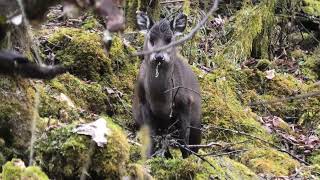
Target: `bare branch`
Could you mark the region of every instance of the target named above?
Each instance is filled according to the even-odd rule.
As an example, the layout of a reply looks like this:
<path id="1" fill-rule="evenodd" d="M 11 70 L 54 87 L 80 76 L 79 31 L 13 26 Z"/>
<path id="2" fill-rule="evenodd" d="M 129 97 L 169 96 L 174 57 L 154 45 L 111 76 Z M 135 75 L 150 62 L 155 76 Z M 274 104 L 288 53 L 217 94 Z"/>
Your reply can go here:
<path id="1" fill-rule="evenodd" d="M 272 100 L 270 101 L 263 101 L 250 103 L 249 106 L 254 106 L 266 104 L 271 104 L 281 102 L 283 102 L 296 99 L 302 99 L 315 96 L 320 96 L 320 91 L 314 91 L 316 92 L 311 92 L 298 95 L 284 98 Z"/>
<path id="2" fill-rule="evenodd" d="M 215 0 L 213 5 L 204 18 L 198 23 L 196 27 L 193 28 L 189 34 L 180 39 L 169 44 L 158 48 L 153 50 L 147 51 L 138 52 L 133 54 L 133 56 L 137 56 L 150 54 L 154 52 L 160 51 L 176 46 L 181 44 L 185 42 L 186 41 L 190 40 L 196 33 L 206 22 L 209 19 L 210 15 L 218 9 L 219 0 Z"/>

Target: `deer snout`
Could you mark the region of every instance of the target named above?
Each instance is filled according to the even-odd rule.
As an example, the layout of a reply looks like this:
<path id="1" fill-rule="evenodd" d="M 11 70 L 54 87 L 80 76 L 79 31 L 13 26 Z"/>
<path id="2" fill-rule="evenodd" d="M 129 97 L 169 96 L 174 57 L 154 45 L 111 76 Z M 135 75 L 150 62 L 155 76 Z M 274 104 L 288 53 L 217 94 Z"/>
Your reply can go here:
<path id="1" fill-rule="evenodd" d="M 156 54 L 154 58 L 156 61 L 161 62 L 165 60 L 163 55 L 161 54 Z"/>

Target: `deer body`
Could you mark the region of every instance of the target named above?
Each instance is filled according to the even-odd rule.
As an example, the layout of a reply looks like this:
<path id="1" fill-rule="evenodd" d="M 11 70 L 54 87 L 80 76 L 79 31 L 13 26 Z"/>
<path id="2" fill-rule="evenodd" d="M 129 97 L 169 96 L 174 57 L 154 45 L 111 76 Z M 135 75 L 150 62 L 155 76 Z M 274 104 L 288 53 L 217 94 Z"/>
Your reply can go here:
<path id="1" fill-rule="evenodd" d="M 145 55 L 144 60 L 141 65 L 134 97 L 133 109 L 134 119 L 139 126 L 146 125 L 150 127 L 151 131 L 151 136 L 156 135 L 171 134 L 178 139 L 179 144 L 200 144 L 201 140 L 201 124 L 200 120 L 201 112 L 200 95 L 196 92 L 200 91 L 198 82 L 193 72 L 187 63 L 177 53 L 176 48 L 170 48 L 161 52 L 152 53 L 149 55 Z M 170 43 L 174 36 L 174 31 L 167 20 L 163 20 L 149 27 L 150 29 L 145 38 L 144 50 L 150 50 Z M 146 15 L 140 14 L 140 18 L 138 14 L 138 23 L 141 27 L 142 22 L 152 22 Z M 172 21 L 185 23 L 185 16 L 180 15 Z M 190 153 L 187 149 L 181 148 L 183 157 L 187 157 Z M 154 152 L 154 143 L 149 151 L 151 156 Z M 197 152 L 197 147 L 190 150 Z"/>

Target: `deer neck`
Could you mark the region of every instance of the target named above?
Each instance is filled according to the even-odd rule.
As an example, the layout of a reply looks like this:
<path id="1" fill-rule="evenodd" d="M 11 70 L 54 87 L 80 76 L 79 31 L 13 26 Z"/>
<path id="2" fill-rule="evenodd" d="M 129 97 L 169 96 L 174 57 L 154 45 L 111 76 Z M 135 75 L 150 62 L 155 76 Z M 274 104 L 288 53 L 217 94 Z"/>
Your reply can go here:
<path id="1" fill-rule="evenodd" d="M 163 93 L 169 89 L 173 88 L 173 75 L 174 65 L 172 64 L 170 65 L 162 63 L 163 64 L 150 64 L 150 66 L 148 74 L 148 84 L 150 91 L 150 95 L 152 99 L 158 100 L 163 101 L 161 100 L 166 100 L 171 98 L 171 93 Z"/>

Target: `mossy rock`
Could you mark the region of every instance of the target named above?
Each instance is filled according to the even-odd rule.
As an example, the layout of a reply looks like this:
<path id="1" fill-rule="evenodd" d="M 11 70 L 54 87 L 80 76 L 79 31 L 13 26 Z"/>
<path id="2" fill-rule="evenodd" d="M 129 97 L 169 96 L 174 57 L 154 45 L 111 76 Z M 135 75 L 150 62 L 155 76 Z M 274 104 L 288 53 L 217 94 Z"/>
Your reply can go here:
<path id="1" fill-rule="evenodd" d="M 151 173 L 155 178 L 160 179 L 217 179 L 257 179 L 258 177 L 249 169 L 245 166 L 241 164 L 226 157 L 216 158 L 211 158 L 205 157 L 211 164 L 210 166 L 207 162 L 197 160 L 197 157 L 190 157 L 186 159 L 171 159 L 155 158 L 147 161 L 147 163 L 150 167 Z"/>
<path id="2" fill-rule="evenodd" d="M 239 81 L 242 88 L 242 92 L 241 99 L 245 104 L 253 103 L 261 101 L 273 101 L 279 99 L 291 97 L 301 94 L 312 92 L 319 91 L 319 87 L 309 83 L 303 82 L 299 80 L 293 76 L 289 74 L 275 73 L 275 77 L 272 79 L 266 79 L 265 75 L 263 72 L 251 70 L 244 70 L 247 76 L 243 76 L 245 80 Z M 307 127 L 311 127 L 318 124 L 320 124 L 319 120 L 320 114 L 318 107 L 320 103 L 320 99 L 317 97 L 310 97 L 307 99 L 296 99 L 288 101 L 279 102 L 273 103 L 269 103 L 262 105 L 255 105 L 250 108 L 261 115 L 269 115 L 271 114 L 279 117 L 286 121 L 295 122 L 299 122 L 300 125 Z"/>
<path id="3" fill-rule="evenodd" d="M 124 44 L 122 39 L 118 36 L 114 36 L 110 50 L 106 54 L 100 42 L 100 37 L 95 34 L 79 29 L 69 28 L 61 28 L 56 32 L 50 36 L 49 40 L 50 44 L 55 44 L 60 46 L 53 48 L 57 58 L 64 64 L 71 67 L 70 73 L 74 75 L 66 74 L 61 76 L 49 82 L 44 88 L 47 93 L 42 93 L 43 102 L 40 111 L 41 117 L 51 117 L 59 119 L 58 116 L 59 110 L 62 109 L 72 116 L 68 119 L 75 119 L 80 115 L 76 111 L 65 106 L 65 103 L 54 100 L 51 95 L 57 96 L 62 93 L 68 96 L 75 103 L 78 108 L 84 109 L 96 113 L 106 113 L 109 115 L 115 115 L 113 118 L 120 124 L 127 127 L 134 127 L 131 115 L 131 108 L 133 91 L 140 63 L 139 58 L 130 56 L 135 50 L 132 46 Z M 109 94 L 107 89 L 112 89 L 116 92 Z"/>
<path id="4" fill-rule="evenodd" d="M 49 37 L 48 41 L 55 46 L 54 51 L 58 60 L 63 64 L 69 67 L 72 74 L 74 74 L 83 79 L 91 80 L 96 81 L 100 81 L 109 77 L 112 72 L 111 69 L 111 62 L 104 52 L 103 47 L 100 36 L 95 33 L 91 33 L 84 30 L 72 28 L 60 28 Z"/>
<path id="5" fill-rule="evenodd" d="M 138 57 L 132 57 L 129 55 L 136 51 L 132 46 L 128 45 L 125 46 L 121 39 L 118 37 L 114 37 L 112 46 L 109 53 L 109 57 L 114 60 L 112 62 L 112 66 L 114 73 L 110 79 L 111 83 L 107 86 L 111 86 L 120 92 L 121 96 L 118 96 L 119 94 L 113 97 L 111 97 L 111 101 L 116 103 L 113 103 L 113 110 L 115 115 L 113 117 L 117 123 L 130 128 L 133 128 L 135 122 L 132 120 L 131 109 L 132 102 L 134 89 L 139 68 L 141 62 Z"/>
<path id="6" fill-rule="evenodd" d="M 25 167 L 23 161 L 22 161 L 19 159 L 12 159 L 12 160 L 6 163 L 2 168 L 3 169 L 2 174 L 2 179 L 7 180 L 23 179 L 24 180 L 49 180 L 48 176 L 38 167 L 36 166 Z"/>
<path id="7" fill-rule="evenodd" d="M 47 87 L 49 92 L 54 91 L 67 95 L 74 102 L 76 106 L 90 111 L 96 113 L 105 113 L 111 110 L 110 103 L 108 99 L 108 95 L 104 91 L 103 87 L 99 84 L 95 82 L 86 82 L 68 73 L 67 73 L 49 82 L 50 87 Z M 65 107 L 65 104 L 58 102 L 58 106 L 54 106 L 54 104 L 43 104 L 41 113 L 44 115 L 48 115 L 52 114 L 56 114 L 56 112 L 52 112 L 53 109 L 57 109 L 59 107 Z M 49 98 L 51 97 L 42 96 L 45 98 Z M 44 102 L 47 100 L 44 98 Z"/>
<path id="8" fill-rule="evenodd" d="M 281 96 L 285 96 L 294 95 L 304 90 L 306 87 L 303 83 L 291 75 L 290 74 L 282 73 L 275 73 L 275 77 L 272 79 L 267 79 L 266 76 L 266 72 L 248 69 L 244 69 L 242 73 L 244 73 L 243 78 L 241 85 L 246 90 L 256 90 L 258 94 L 271 95 Z"/>
<path id="9" fill-rule="evenodd" d="M 112 64 L 112 68 L 115 74 L 111 77 L 111 81 L 112 85 L 116 87 L 117 89 L 126 94 L 132 95 L 135 84 L 135 81 L 137 77 L 140 64 L 140 61 L 138 57 L 130 57 L 133 52 L 134 54 L 135 50 L 132 46 L 125 46 L 121 39 L 118 37 L 114 37 L 113 40 L 112 46 L 110 49 L 109 56 L 112 60 L 113 58 Z"/>
<path id="10" fill-rule="evenodd" d="M 250 109 L 243 106 L 239 100 L 237 92 L 238 92 L 237 86 L 236 82 L 237 78 L 231 76 L 229 70 L 220 69 L 210 74 L 205 74 L 195 69 L 199 75 L 199 79 L 201 87 L 202 103 L 202 120 L 204 125 L 211 126 L 217 126 L 222 128 L 233 129 L 245 132 L 259 137 L 263 137 L 273 142 L 273 137 L 268 133 L 256 119 L 256 115 Z M 205 138 L 210 141 L 216 141 L 220 140 L 229 142 L 242 139 L 240 137 L 247 138 L 238 134 L 231 133 L 228 131 L 222 131 L 219 129 L 212 128 L 205 131 Z M 243 77 L 238 79 L 244 79 Z"/>
<path id="11" fill-rule="evenodd" d="M 240 99 L 244 104 L 248 104 L 263 101 L 271 101 L 292 96 L 293 96 L 307 92 L 311 90 L 308 84 L 304 83 L 293 76 L 289 74 L 281 73 L 275 73 L 275 77 L 272 79 L 267 79 L 265 72 L 254 70 L 248 69 L 244 69 L 238 74 L 243 74 L 242 79 L 236 78 L 238 80 L 236 84 L 237 87 L 240 91 Z M 312 101 L 301 99 L 296 100 L 273 103 L 269 103 L 261 105 L 260 104 L 251 106 L 252 110 L 262 116 L 271 114 L 279 117 L 285 120 L 293 121 L 297 121 L 304 113 L 308 111 L 307 107 L 311 107 L 307 104 L 313 104 Z M 295 117 L 295 119 L 290 119 L 286 117 Z"/>
<path id="12" fill-rule="evenodd" d="M 36 142 L 35 147 L 35 159 L 38 165 L 44 169 L 51 178 L 56 178 L 60 179 L 80 177 L 83 167 L 89 160 L 89 154 L 91 141 L 88 136 L 80 135 L 73 133 L 72 131 L 76 125 L 67 125 L 67 126 L 55 129 L 51 131 Z M 123 176 L 125 172 L 126 163 L 129 161 L 129 146 L 127 142 L 126 135 L 122 132 L 121 128 L 114 124 L 111 119 L 106 117 L 108 127 L 111 131 L 111 135 L 107 137 L 108 142 L 106 146 L 102 148 L 96 146 L 95 144 L 92 146 L 93 150 L 93 154 L 91 157 L 91 163 L 88 172 L 93 179 L 109 178 L 110 179 L 117 179 Z"/>
<path id="13" fill-rule="evenodd" d="M 246 165 L 251 169 L 258 174 L 260 173 L 267 174 L 271 174 L 277 176 L 287 176 L 291 174 L 295 171 L 295 169 L 299 167 L 301 165 L 296 160 L 292 159 L 289 155 L 270 148 L 255 148 L 251 150 L 244 153 L 241 157 L 241 162 Z"/>
<path id="14" fill-rule="evenodd" d="M 57 119 L 61 121 L 62 122 L 71 122 L 75 120 L 79 120 L 80 116 L 80 115 L 77 108 L 70 99 L 66 99 L 69 98 L 63 93 L 56 90 L 49 85 L 44 85 L 39 87 L 40 99 L 39 112 L 39 116 L 43 118 Z M 68 114 L 64 117 L 63 114 Z M 66 97 L 63 100 L 62 97 Z"/>
<path id="15" fill-rule="evenodd" d="M 4 156 L 8 159 L 10 159 L 15 156 L 18 155 L 19 158 L 26 158 L 30 140 L 31 136 L 31 124 L 34 112 L 34 106 L 35 90 L 33 86 L 29 80 L 24 80 L 22 79 L 3 76 L 0 76 L 0 100 L 1 98 L 0 107 L 0 137 L 4 143 L 3 148 L 7 148 L 2 151 Z"/>

